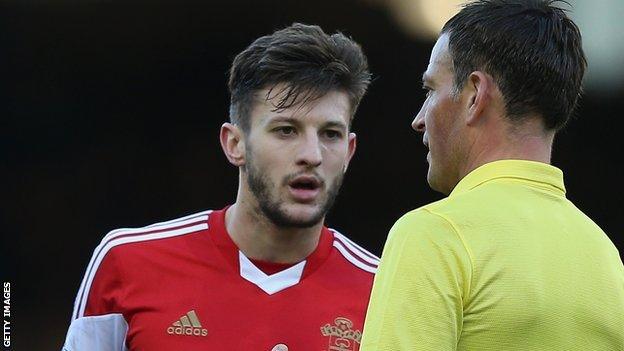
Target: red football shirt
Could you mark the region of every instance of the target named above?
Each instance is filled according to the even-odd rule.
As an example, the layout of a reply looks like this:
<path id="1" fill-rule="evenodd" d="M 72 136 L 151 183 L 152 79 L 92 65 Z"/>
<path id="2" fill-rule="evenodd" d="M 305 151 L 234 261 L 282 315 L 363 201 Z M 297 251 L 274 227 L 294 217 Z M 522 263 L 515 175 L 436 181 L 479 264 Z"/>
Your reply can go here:
<path id="1" fill-rule="evenodd" d="M 273 274 L 266 274 L 241 253 L 226 231 L 224 222 L 225 210 L 204 212 L 138 229 L 119 229 L 107 234 L 94 252 L 76 299 L 73 316 L 64 347 L 67 351 L 150 350 L 248 350 L 269 351 L 278 344 L 284 344 L 291 350 L 337 351 L 358 350 L 366 311 L 378 259 L 336 231 L 323 227 L 318 246 L 305 260 Z"/>

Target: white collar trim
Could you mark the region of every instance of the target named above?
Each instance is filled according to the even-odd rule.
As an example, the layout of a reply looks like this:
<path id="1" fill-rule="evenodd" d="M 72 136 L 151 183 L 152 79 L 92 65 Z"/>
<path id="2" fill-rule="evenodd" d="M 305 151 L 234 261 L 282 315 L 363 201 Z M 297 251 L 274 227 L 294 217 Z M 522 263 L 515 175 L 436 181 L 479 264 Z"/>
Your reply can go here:
<path id="1" fill-rule="evenodd" d="M 306 263 L 306 260 L 284 270 L 270 275 L 268 275 L 258 268 L 239 250 L 240 276 L 256 285 L 265 292 L 270 295 L 295 285 L 299 283 Z"/>

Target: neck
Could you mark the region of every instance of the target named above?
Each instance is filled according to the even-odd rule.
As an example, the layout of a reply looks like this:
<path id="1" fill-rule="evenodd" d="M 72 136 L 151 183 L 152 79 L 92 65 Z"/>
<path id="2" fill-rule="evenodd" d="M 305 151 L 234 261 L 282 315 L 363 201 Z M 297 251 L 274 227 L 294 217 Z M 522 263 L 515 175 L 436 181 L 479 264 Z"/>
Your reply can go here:
<path id="1" fill-rule="evenodd" d="M 460 180 L 473 170 L 487 163 L 502 160 L 512 159 L 534 161 L 550 164 L 551 158 L 552 147 L 554 139 L 554 132 L 545 132 L 539 119 L 532 119 L 515 128 L 498 128 L 499 133 L 494 133 L 490 130 L 476 136 L 473 143 L 469 149 L 470 151 L 466 158 L 466 162 L 460 171 Z"/>
<path id="2" fill-rule="evenodd" d="M 238 247 L 247 257 L 268 262 L 283 263 L 296 263 L 302 261 L 315 250 L 319 242 L 323 220 L 313 227 L 305 228 L 286 228 L 277 226 L 262 214 L 258 207 L 244 201 L 239 197 L 236 203 L 227 210 L 225 220 L 227 232 Z"/>

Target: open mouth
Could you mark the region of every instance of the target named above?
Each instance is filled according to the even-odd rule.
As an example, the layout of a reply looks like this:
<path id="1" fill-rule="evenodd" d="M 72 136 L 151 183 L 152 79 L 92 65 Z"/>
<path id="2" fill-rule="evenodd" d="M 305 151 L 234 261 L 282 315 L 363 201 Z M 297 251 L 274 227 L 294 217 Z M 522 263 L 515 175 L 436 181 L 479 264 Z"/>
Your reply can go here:
<path id="1" fill-rule="evenodd" d="M 321 187 L 321 183 L 317 178 L 309 176 L 301 176 L 294 179 L 289 182 L 289 186 L 295 189 L 308 190 L 315 190 Z"/>
<path id="2" fill-rule="evenodd" d="M 291 180 L 288 184 L 290 191 L 292 195 L 296 200 L 305 202 L 309 201 L 314 200 L 319 193 L 322 186 L 322 182 L 318 178 L 311 176 L 300 176 Z"/>

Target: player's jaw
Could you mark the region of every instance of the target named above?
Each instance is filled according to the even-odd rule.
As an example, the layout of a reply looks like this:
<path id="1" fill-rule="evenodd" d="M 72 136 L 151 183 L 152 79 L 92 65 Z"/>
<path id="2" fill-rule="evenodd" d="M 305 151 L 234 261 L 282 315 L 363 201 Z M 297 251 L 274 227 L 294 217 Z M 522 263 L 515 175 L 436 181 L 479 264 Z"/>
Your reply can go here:
<path id="1" fill-rule="evenodd" d="M 283 176 L 281 181 L 273 182 L 267 173 L 257 168 L 253 161 L 247 166 L 247 182 L 251 191 L 257 202 L 261 214 L 279 227 L 294 228 L 309 228 L 320 223 L 333 204 L 342 182 L 342 175 L 338 175 L 335 179 L 329 182 L 315 173 L 305 172 L 299 172 Z"/>

